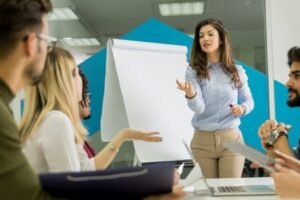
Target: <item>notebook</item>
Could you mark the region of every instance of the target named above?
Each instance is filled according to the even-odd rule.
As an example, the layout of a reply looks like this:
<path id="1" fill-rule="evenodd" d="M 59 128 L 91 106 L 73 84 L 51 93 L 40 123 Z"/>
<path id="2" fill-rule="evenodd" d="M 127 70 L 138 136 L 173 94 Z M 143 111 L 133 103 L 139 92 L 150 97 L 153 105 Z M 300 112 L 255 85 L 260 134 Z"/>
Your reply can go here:
<path id="1" fill-rule="evenodd" d="M 54 197 L 69 199 L 95 199 L 95 197 L 99 197 L 99 199 L 124 199 L 139 200 L 150 195 L 168 193 L 172 191 L 174 172 L 175 168 L 174 164 L 163 163 L 159 164 L 153 164 L 141 167 L 135 167 L 110 169 L 94 171 L 78 172 L 68 172 L 56 173 L 40 174 L 39 176 L 43 189 Z"/>
<path id="2" fill-rule="evenodd" d="M 264 195 L 275 195 L 276 193 L 273 185 L 244 185 L 238 186 L 234 185 L 214 186 L 209 185 L 206 179 L 203 175 L 201 169 L 199 165 L 195 160 L 188 145 L 184 140 L 183 142 L 193 162 L 196 169 L 193 169 L 192 172 L 194 171 L 198 171 L 201 175 L 200 175 L 202 179 L 208 190 L 208 194 L 212 196 L 245 196 Z M 189 186 L 189 185 L 193 184 L 192 181 L 188 181 L 185 186 Z M 197 191 L 193 192 L 197 195 Z"/>

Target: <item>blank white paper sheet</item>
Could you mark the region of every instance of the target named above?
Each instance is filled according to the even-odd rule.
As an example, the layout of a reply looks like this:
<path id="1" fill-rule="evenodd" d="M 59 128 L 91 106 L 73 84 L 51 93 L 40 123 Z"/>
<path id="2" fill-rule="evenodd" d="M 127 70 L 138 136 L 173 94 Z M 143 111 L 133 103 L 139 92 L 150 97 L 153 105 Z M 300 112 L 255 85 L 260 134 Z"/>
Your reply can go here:
<path id="1" fill-rule="evenodd" d="M 187 60 L 187 47 L 178 45 L 174 45 L 155 43 L 113 39 L 108 41 L 107 54 L 106 75 L 102 117 L 101 122 L 101 133 L 103 141 L 109 141 L 120 129 L 128 127 L 141 130 L 150 131 L 158 131 L 163 138 L 163 142 L 156 143 L 152 143 L 140 141 L 134 141 L 134 147 L 138 158 L 141 163 L 148 163 L 166 161 L 171 161 L 188 160 L 190 157 L 182 142 L 183 139 L 189 142 L 193 134 L 193 129 L 191 125 L 191 121 L 193 113 L 189 109 L 183 92 L 176 88 L 176 79 L 185 80 L 185 72 L 188 65 Z"/>

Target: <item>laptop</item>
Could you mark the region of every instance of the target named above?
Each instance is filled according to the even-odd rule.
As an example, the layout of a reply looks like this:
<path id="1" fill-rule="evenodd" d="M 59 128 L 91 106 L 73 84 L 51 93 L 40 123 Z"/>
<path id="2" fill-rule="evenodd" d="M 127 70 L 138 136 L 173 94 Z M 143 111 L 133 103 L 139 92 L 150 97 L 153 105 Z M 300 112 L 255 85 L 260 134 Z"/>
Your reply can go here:
<path id="1" fill-rule="evenodd" d="M 239 185 L 241 186 L 234 185 L 214 186 L 209 185 L 206 179 L 203 175 L 203 174 L 199 165 L 195 160 L 188 145 L 184 140 L 183 142 L 193 162 L 195 167 L 193 168 L 200 168 L 198 169 L 193 169 L 192 172 L 196 170 L 197 172 L 198 170 L 201 175 L 201 177 L 208 190 L 208 194 L 212 196 L 241 196 L 270 195 L 275 195 L 276 193 L 273 185 Z M 188 182 L 185 186 L 188 186 L 194 183 Z M 195 192 L 193 193 L 197 195 L 197 191 L 193 191 Z"/>

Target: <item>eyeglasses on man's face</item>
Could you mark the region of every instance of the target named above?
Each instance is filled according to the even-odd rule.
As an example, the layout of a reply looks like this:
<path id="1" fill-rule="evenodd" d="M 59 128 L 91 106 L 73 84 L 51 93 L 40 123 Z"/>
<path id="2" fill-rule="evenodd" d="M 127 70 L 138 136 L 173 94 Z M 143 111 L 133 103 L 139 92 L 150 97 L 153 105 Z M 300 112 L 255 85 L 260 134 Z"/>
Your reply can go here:
<path id="1" fill-rule="evenodd" d="M 47 49 L 48 53 L 52 51 L 55 47 L 58 41 L 58 39 L 54 37 L 49 36 L 42 34 L 36 34 L 36 37 L 41 41 L 43 41 L 47 43 Z M 26 41 L 28 39 L 28 35 L 27 35 L 21 40 Z"/>
<path id="2" fill-rule="evenodd" d="M 37 36 L 39 39 L 44 41 L 47 42 L 47 48 L 48 52 L 50 52 L 54 49 L 56 45 L 58 40 L 57 39 L 57 38 L 49 36 L 42 34 L 37 34 Z"/>

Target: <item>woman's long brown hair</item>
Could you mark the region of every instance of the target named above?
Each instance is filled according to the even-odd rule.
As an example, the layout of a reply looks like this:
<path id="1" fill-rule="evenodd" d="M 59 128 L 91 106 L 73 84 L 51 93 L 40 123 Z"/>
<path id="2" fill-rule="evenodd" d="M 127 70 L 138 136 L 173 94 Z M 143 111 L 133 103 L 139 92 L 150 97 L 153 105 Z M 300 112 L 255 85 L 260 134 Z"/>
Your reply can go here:
<path id="1" fill-rule="evenodd" d="M 190 65 L 196 72 L 199 79 L 210 79 L 207 66 L 207 56 L 205 52 L 201 48 L 199 41 L 199 34 L 200 30 L 203 26 L 210 25 L 214 27 L 218 32 L 220 40 L 220 46 L 219 46 L 221 66 L 223 70 L 231 79 L 236 87 L 240 87 L 241 81 L 236 67 L 232 56 L 232 52 L 229 35 L 227 31 L 224 27 L 221 21 L 210 18 L 205 20 L 198 23 L 195 29 L 194 39 L 192 48 Z"/>

